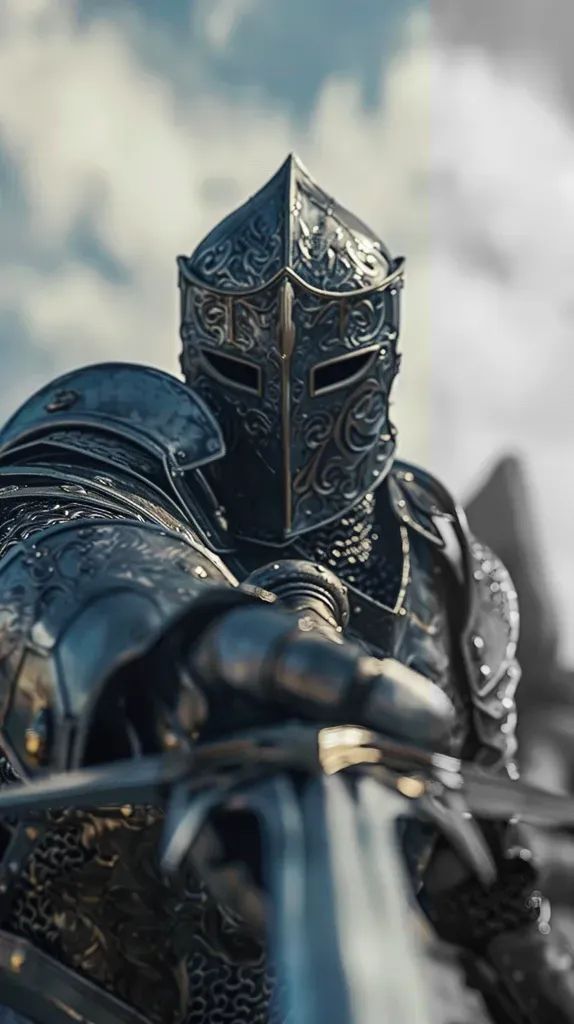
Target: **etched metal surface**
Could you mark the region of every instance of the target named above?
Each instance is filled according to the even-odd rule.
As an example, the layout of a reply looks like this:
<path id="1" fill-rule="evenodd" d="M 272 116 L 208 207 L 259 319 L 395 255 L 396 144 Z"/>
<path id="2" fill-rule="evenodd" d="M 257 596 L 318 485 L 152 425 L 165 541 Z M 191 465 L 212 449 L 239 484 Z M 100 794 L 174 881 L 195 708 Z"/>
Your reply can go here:
<path id="1" fill-rule="evenodd" d="M 223 221 L 189 258 L 179 258 L 182 299 L 182 366 L 187 382 L 204 397 L 223 426 L 228 455 L 210 470 L 215 489 L 229 513 L 231 525 L 238 536 L 278 544 L 339 516 L 386 476 L 394 450 L 394 432 L 389 419 L 389 395 L 398 367 L 399 294 L 402 283 L 402 261 L 392 260 L 376 236 L 327 196 L 292 158 L 266 187 L 235 214 Z"/>
<path id="2" fill-rule="evenodd" d="M 84 426 L 119 434 L 164 457 L 172 471 L 184 471 L 215 459 L 223 453 L 223 442 L 218 424 L 201 400 L 175 378 L 158 370 L 128 364 L 114 363 L 84 368 L 67 374 L 40 390 L 19 409 L 0 432 L 0 453 L 33 435 L 51 431 L 58 425 L 72 429 Z"/>
<path id="3" fill-rule="evenodd" d="M 512 761 L 517 751 L 516 729 L 517 719 L 515 696 L 521 673 L 516 657 L 520 618 L 516 592 L 510 575 L 498 557 L 484 545 L 473 539 L 471 547 L 473 600 L 471 616 L 464 637 L 473 688 L 475 728 L 481 741 L 491 757 L 512 768 Z"/>
<path id="4" fill-rule="evenodd" d="M 180 268 L 183 274 L 204 283 L 214 290 L 235 294 L 260 288 L 286 269 L 308 286 L 329 292 L 357 291 L 380 286 L 392 271 L 392 259 L 383 244 L 370 229 L 323 191 L 295 156 L 290 155 L 274 177 L 252 198 L 213 229 L 199 246 L 191 259 L 180 258 Z"/>
<path id="5" fill-rule="evenodd" d="M 208 893 L 198 877 L 190 868 L 184 889 L 171 887 L 160 874 L 157 858 L 162 822 L 160 815 L 151 808 L 130 808 L 128 813 L 113 818 L 88 814 L 54 815 L 53 823 L 31 856 L 20 879 L 10 917 L 5 926 L 144 1013 L 155 1024 L 248 1024 L 276 1024 L 270 1004 L 272 982 L 263 948 L 244 934 Z"/>
<path id="6" fill-rule="evenodd" d="M 418 468 L 401 463 L 394 467 L 389 480 L 390 494 L 397 516 L 411 530 L 445 552 L 445 558 L 451 561 L 453 573 L 460 581 L 462 603 L 452 609 L 451 616 L 460 631 L 463 663 L 459 670 L 467 677 L 471 695 L 473 727 L 482 749 L 481 754 L 487 762 L 505 764 L 513 771 L 512 761 L 517 749 L 515 692 L 520 678 L 520 670 L 515 657 L 519 626 L 519 615 L 516 591 L 508 572 L 498 557 L 469 535 L 465 520 L 448 493 L 437 480 Z M 466 620 L 460 621 L 463 608 L 466 608 Z M 452 550 L 447 552 L 449 535 Z"/>
<path id="7" fill-rule="evenodd" d="M 178 609 L 184 609 L 210 580 L 230 585 L 216 558 L 203 548 L 151 525 L 117 521 L 113 522 L 71 523 L 45 531 L 16 547 L 0 564 L 0 711 L 4 740 L 19 769 L 29 774 L 38 765 L 25 740 L 30 731 L 35 731 L 38 716 L 50 715 L 51 732 L 57 739 L 46 752 L 47 763 L 55 769 L 67 764 L 71 755 L 59 734 L 64 717 L 79 717 L 94 691 L 127 656 L 145 650 Z"/>
<path id="8" fill-rule="evenodd" d="M 383 489 L 367 496 L 354 510 L 329 527 L 301 539 L 297 546 L 298 550 L 335 570 L 349 586 L 352 612 L 351 627 L 373 652 L 381 656 L 393 656 L 437 684 L 451 699 L 457 712 L 456 728 L 451 738 L 453 751 L 460 753 L 472 732 L 470 713 L 471 699 L 461 677 L 461 666 L 457 659 L 451 619 L 455 595 L 440 553 L 416 532 L 409 537 L 405 526 L 399 523 Z"/>

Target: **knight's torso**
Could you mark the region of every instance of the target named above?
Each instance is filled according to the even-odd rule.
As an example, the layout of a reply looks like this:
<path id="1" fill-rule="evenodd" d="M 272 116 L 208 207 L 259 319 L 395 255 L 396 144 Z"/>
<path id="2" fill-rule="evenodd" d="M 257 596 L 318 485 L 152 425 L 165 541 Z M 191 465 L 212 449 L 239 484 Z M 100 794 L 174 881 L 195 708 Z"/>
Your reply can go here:
<path id="1" fill-rule="evenodd" d="M 217 455 L 219 439 L 188 388 L 154 371 L 113 369 L 94 381 L 89 377 L 90 407 L 72 417 L 67 406 L 81 405 L 84 378 L 68 380 L 34 399 L 0 437 L 0 691 L 4 734 L 15 749 L 35 725 L 35 714 L 58 677 L 71 703 L 82 700 L 77 677 L 78 659 L 85 659 L 85 676 L 103 672 L 121 650 L 124 608 L 130 594 L 145 604 L 152 630 L 184 608 L 197 587 L 211 580 L 234 587 L 260 566 L 287 558 L 314 562 L 333 570 L 347 587 L 351 610 L 348 633 L 376 655 L 393 655 L 439 685 L 451 697 L 459 714 L 454 750 L 508 756 L 513 735 L 499 727 L 512 720 L 511 586 L 501 566 L 470 541 L 459 540 L 460 558 L 448 556 L 445 535 L 461 538 L 454 506 L 437 485 L 414 469 L 397 463 L 383 483 L 342 516 L 277 549 L 234 539 L 200 467 Z M 152 809 L 135 809 L 122 818 L 90 815 L 55 816 L 47 833 L 19 849 L 18 880 L 0 900 L 0 933 L 24 940 L 128 1004 L 154 1024 L 263 1024 L 274 1019 L 270 999 L 271 984 L 265 953 L 211 897 L 196 875 L 190 874 L 185 891 L 172 891 L 160 876 L 153 855 L 157 818 Z M 112 644 L 90 653 L 82 638 L 100 623 L 89 618 L 96 601 L 123 588 Z M 73 657 L 74 622 L 80 611 L 88 617 Z"/>

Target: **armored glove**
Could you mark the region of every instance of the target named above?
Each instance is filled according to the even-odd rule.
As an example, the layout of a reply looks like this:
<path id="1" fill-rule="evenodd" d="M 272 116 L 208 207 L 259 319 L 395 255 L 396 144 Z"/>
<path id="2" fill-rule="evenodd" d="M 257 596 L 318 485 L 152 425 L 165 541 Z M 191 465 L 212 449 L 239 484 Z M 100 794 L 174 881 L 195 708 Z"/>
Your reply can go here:
<path id="1" fill-rule="evenodd" d="M 483 887 L 476 878 L 470 877 L 452 851 L 439 846 L 430 866 L 422 899 L 423 905 L 440 936 L 450 942 L 462 947 L 469 983 L 480 991 L 496 1024 L 569 1024 L 574 1018 L 574 964 L 571 951 L 559 930 L 550 927 L 549 905 L 538 890 L 538 873 L 524 839 L 515 826 L 484 826 L 497 865 L 498 875 L 496 883 L 490 888 Z"/>

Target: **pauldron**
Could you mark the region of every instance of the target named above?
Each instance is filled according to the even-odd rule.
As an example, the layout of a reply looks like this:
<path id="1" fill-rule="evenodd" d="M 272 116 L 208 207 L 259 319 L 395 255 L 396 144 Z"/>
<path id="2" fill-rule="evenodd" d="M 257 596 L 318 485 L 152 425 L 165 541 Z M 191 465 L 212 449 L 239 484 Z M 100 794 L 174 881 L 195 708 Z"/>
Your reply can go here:
<path id="1" fill-rule="evenodd" d="M 511 579 L 500 559 L 471 535 L 464 513 L 444 487 L 429 474 L 418 468 L 397 462 L 389 478 L 391 498 L 398 518 L 405 526 L 426 538 L 444 556 L 458 585 L 461 596 L 459 620 L 456 624 L 461 638 L 461 650 L 472 706 L 473 727 L 480 748 L 478 758 L 488 764 L 505 765 L 511 773 L 515 771 L 512 760 L 516 753 L 516 718 L 515 691 L 520 678 L 520 670 L 516 659 L 519 619 L 517 596 Z"/>
<path id="2" fill-rule="evenodd" d="M 119 491 L 131 501 L 132 511 L 138 515 L 137 502 L 149 502 L 171 516 L 170 529 L 177 519 L 186 524 L 214 551 L 225 550 L 225 527 L 217 504 L 199 468 L 223 456 L 224 445 L 219 425 L 198 395 L 180 381 L 161 371 L 129 364 L 104 364 L 74 371 L 42 389 L 25 403 L 0 432 L 0 464 L 7 488 L 23 486 L 27 473 L 33 481 L 52 475 L 71 494 L 80 494 L 87 484 L 99 493 L 97 501 L 105 506 L 108 499 L 112 510 Z"/>
<path id="3" fill-rule="evenodd" d="M 233 588 L 237 582 L 213 550 L 218 526 L 209 509 L 210 495 L 196 476 L 198 466 L 222 453 L 222 441 L 217 424 L 202 402 L 185 386 L 161 372 L 140 367 L 116 364 L 84 369 L 68 375 L 31 398 L 0 433 L 0 579 L 2 611 L 0 622 L 0 707 L 3 741 L 13 766 L 26 776 L 39 768 L 64 769 L 80 761 L 83 738 L 74 726 L 116 666 L 164 631 L 170 618 L 212 580 Z M 51 736 L 59 737 L 51 749 Z"/>

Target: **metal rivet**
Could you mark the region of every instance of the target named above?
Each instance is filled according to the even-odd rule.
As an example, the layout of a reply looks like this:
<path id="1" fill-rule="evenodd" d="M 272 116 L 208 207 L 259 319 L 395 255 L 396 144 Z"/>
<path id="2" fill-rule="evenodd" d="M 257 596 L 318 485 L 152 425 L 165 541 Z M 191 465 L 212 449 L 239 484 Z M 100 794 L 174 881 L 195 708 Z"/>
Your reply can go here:
<path id="1" fill-rule="evenodd" d="M 77 401 L 80 396 L 79 396 L 78 392 L 70 390 L 62 390 L 55 393 L 51 401 L 48 402 L 45 406 L 45 410 L 50 413 L 64 411 L 72 407 Z"/>

